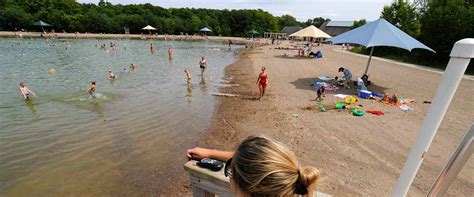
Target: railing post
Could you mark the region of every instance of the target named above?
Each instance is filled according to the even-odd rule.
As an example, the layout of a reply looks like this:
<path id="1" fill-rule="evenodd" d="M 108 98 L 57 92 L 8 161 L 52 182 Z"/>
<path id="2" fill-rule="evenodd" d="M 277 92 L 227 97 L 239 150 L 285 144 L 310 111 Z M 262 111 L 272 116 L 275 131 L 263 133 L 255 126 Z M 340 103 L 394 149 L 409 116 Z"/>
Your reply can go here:
<path id="1" fill-rule="evenodd" d="M 453 153 L 450 159 L 446 164 L 427 195 L 428 197 L 443 196 L 457 176 L 462 169 L 464 165 L 469 159 L 472 154 L 473 154 L 474 150 L 473 141 L 474 143 L 474 124 L 472 124 L 470 128 L 463 138 L 459 144 L 457 148 Z"/>
<path id="2" fill-rule="evenodd" d="M 196 165 L 196 161 L 188 161 L 184 166 L 184 168 L 189 174 L 190 181 L 192 186 L 193 196 L 196 197 L 214 197 L 216 194 L 223 197 L 232 196 L 230 189 L 229 182 L 229 178 L 225 177 L 222 169 L 217 172 L 211 171 L 207 169 L 202 168 Z"/>
<path id="3" fill-rule="evenodd" d="M 470 38 L 466 39 L 463 39 L 455 43 L 450 55 L 451 57 L 443 75 L 442 80 L 434 97 L 431 105 L 423 122 L 415 143 L 411 149 L 407 159 L 401 171 L 401 173 L 393 190 L 391 196 L 394 197 L 400 197 L 406 195 L 423 161 L 425 155 L 437 131 L 450 103 L 463 76 L 471 59 L 474 58 L 474 38 Z"/>

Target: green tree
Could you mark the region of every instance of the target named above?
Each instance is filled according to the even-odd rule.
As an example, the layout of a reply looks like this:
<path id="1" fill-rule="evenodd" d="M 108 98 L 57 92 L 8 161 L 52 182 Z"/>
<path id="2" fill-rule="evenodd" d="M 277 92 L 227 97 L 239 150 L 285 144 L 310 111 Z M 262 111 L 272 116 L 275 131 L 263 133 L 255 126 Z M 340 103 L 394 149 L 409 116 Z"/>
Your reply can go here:
<path id="1" fill-rule="evenodd" d="M 414 37 L 418 37 L 421 33 L 420 28 L 421 28 L 421 24 L 419 20 L 419 14 L 418 14 L 415 6 L 411 4 L 406 0 L 395 0 L 391 5 L 385 6 L 382 12 L 381 17 L 385 19 L 399 28 L 403 31 Z"/>
<path id="2" fill-rule="evenodd" d="M 0 27 L 2 27 L 6 30 L 12 30 L 16 28 L 18 28 L 18 30 L 22 28 L 31 26 L 32 20 L 32 16 L 25 11 L 24 9 L 19 6 L 10 6 L 6 7 L 2 8 L 4 9 L 0 9 Z"/>
<path id="3" fill-rule="evenodd" d="M 354 29 L 364 25 L 367 23 L 366 19 L 362 19 L 354 21 L 354 23 L 351 28 L 352 29 Z"/>
<path id="4" fill-rule="evenodd" d="M 282 15 L 281 17 L 277 17 L 278 22 L 280 29 L 286 26 L 301 26 L 301 23 L 296 20 L 296 18 L 290 15 Z"/>
<path id="5" fill-rule="evenodd" d="M 314 26 L 319 28 L 324 22 L 329 22 L 330 20 L 331 19 L 326 19 L 322 17 L 317 17 L 313 19 L 309 19 L 303 24 L 306 26 L 314 25 Z"/>
<path id="6" fill-rule="evenodd" d="M 436 58 L 446 63 L 450 52 L 455 42 L 461 39 L 472 37 L 474 36 L 474 5 L 470 3 L 467 7 L 462 0 L 453 0 L 449 1 L 443 0 L 433 0 L 428 3 L 426 11 L 421 18 L 422 27 L 421 28 L 421 34 L 420 38 L 423 42 L 437 51 Z M 473 64 L 471 60 L 470 70 L 474 71 Z"/>

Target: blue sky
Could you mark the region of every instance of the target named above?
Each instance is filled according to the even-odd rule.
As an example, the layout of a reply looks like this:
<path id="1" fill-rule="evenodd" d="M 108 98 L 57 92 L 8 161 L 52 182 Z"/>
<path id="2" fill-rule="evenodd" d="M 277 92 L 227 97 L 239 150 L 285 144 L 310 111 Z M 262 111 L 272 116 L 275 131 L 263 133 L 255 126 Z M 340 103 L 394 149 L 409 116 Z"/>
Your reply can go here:
<path id="1" fill-rule="evenodd" d="M 259 8 L 269 12 L 276 16 L 280 16 L 284 14 L 289 14 L 295 17 L 300 21 L 305 21 L 310 18 L 321 16 L 333 20 L 356 20 L 364 18 L 370 21 L 377 19 L 379 17 L 384 5 L 390 4 L 393 0 L 147 0 L 110 0 L 108 1 L 114 4 L 132 4 L 149 3 L 167 8 L 172 7 L 176 8 L 181 7 L 207 8 L 220 9 L 257 9 Z M 98 3 L 100 0 L 78 0 L 78 2 L 85 3 Z"/>

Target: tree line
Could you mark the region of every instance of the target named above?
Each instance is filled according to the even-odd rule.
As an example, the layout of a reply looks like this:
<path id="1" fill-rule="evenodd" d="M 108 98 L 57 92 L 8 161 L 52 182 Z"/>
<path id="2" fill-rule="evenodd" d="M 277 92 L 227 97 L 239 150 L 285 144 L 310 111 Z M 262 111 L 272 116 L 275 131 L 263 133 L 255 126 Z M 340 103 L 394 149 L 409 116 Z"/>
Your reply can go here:
<path id="1" fill-rule="evenodd" d="M 269 13 L 260 9 L 254 10 L 227 10 L 183 8 L 171 8 L 167 9 L 149 4 L 125 5 L 113 5 L 109 3 L 89 4 L 82 4 L 72 0 L 2 0 L 0 3 L 0 30 L 7 31 L 12 31 L 16 29 L 42 30 L 31 25 L 35 21 L 42 20 L 46 22 L 51 23 L 56 31 L 103 33 L 125 33 L 124 28 L 128 28 L 131 33 L 140 33 L 142 28 L 147 25 L 151 25 L 157 29 L 156 33 L 163 34 L 198 33 L 200 28 L 207 27 L 212 29 L 211 35 L 234 36 L 248 36 L 249 32 L 253 30 L 261 33 L 266 32 L 279 32 L 282 27 L 288 25 L 303 25 L 294 18 L 288 15 L 276 17 Z"/>

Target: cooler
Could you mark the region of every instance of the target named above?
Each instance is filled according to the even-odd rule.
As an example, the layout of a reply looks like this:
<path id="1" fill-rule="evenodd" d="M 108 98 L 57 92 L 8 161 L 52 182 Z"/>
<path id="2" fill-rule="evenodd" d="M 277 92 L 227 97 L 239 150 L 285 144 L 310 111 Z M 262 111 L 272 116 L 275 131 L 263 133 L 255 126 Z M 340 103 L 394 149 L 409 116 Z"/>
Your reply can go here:
<path id="1" fill-rule="evenodd" d="M 363 99 L 366 99 L 371 97 L 372 96 L 372 92 L 365 90 L 361 90 L 360 92 L 359 90 L 359 94 L 358 96 Z"/>

